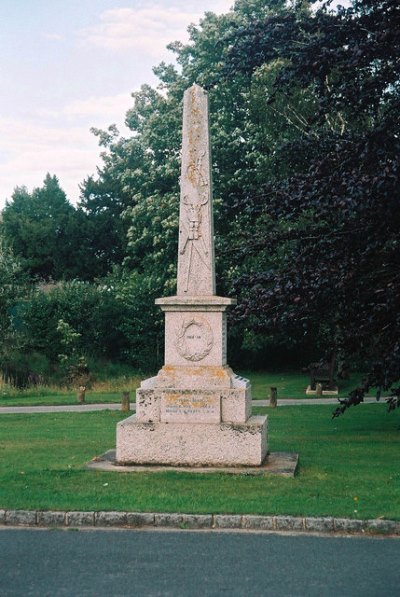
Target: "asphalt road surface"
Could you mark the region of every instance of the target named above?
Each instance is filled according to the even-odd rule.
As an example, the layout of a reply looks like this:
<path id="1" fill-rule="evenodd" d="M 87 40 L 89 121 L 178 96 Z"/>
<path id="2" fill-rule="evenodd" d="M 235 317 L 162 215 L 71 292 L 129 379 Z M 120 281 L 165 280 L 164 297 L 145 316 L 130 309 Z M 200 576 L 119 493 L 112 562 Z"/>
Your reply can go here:
<path id="1" fill-rule="evenodd" d="M 39 596 L 109 597 L 129 596 L 246 596 L 299 597 L 325 596 L 400 597 L 400 540 L 393 538 L 293 536 L 256 533 L 168 531 L 62 530 L 4 529 L 0 529 L 0 596 Z"/>

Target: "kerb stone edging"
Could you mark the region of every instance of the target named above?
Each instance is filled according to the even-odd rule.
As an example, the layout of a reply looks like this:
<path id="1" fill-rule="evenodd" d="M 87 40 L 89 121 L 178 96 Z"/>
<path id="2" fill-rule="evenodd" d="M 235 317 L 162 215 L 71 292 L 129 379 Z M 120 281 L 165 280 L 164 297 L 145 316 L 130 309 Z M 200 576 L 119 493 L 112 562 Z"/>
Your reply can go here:
<path id="1" fill-rule="evenodd" d="M 400 521 L 379 519 L 367 520 L 361 520 L 327 517 L 307 517 L 244 515 L 163 513 L 117 512 L 106 511 L 98 512 L 62 511 L 37 511 L 0 509 L 0 527 L 47 527 L 70 528 L 168 528 L 197 530 L 201 529 L 218 530 L 228 529 L 235 530 L 270 531 L 288 532 L 338 534 L 400 535 Z"/>

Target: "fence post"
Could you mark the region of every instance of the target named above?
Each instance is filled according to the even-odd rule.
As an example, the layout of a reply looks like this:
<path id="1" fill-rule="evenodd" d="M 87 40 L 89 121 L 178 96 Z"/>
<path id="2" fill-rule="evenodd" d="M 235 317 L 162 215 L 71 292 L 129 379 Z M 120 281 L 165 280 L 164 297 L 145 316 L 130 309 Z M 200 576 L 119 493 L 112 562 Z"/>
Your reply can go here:
<path id="1" fill-rule="evenodd" d="M 79 389 L 77 396 L 77 400 L 79 403 L 83 403 L 85 402 L 85 398 L 86 386 L 80 386 Z"/>
<path id="2" fill-rule="evenodd" d="M 274 408 L 277 407 L 277 388 L 275 387 L 270 387 L 270 407 Z"/>
<path id="3" fill-rule="evenodd" d="M 125 391 L 122 394 L 122 399 L 121 410 L 124 412 L 129 412 L 130 410 L 130 396 L 129 392 Z"/>

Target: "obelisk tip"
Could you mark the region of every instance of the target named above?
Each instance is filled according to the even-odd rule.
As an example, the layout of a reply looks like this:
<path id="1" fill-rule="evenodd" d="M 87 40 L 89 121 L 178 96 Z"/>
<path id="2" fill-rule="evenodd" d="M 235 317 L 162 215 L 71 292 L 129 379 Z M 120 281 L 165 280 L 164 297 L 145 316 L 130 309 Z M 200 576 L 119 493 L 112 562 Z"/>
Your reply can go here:
<path id="1" fill-rule="evenodd" d="M 186 92 L 190 92 L 192 90 L 196 92 L 200 92 L 204 94 L 207 94 L 206 90 L 200 85 L 195 82 L 194 82 L 191 87 L 189 87 L 186 91 Z"/>

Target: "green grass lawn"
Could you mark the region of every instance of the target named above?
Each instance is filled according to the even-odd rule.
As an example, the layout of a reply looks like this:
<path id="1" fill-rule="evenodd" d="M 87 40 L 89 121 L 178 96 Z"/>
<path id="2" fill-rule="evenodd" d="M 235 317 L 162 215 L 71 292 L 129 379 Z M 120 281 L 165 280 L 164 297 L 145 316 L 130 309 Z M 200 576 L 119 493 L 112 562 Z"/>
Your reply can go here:
<path id="1" fill-rule="evenodd" d="M 267 372 L 254 372 L 244 371 L 239 374 L 251 380 L 253 399 L 269 399 L 271 386 L 276 387 L 278 391 L 278 398 L 307 398 L 305 391 L 309 381 L 309 375 L 297 372 L 283 372 L 279 373 Z M 54 387 L 40 387 L 20 391 L 4 386 L 0 390 L 0 406 L 21 406 L 66 405 L 77 403 L 77 391 L 61 389 Z M 86 392 L 86 403 L 117 403 L 121 402 L 122 391 L 130 391 L 131 401 L 135 401 L 135 391 L 143 378 L 137 375 L 121 378 L 107 383 L 105 382 L 96 384 Z M 345 396 L 353 388 L 359 384 L 363 374 L 354 373 L 349 380 L 340 380 L 339 385 L 339 396 Z"/>
<path id="2" fill-rule="evenodd" d="M 77 389 L 58 388 L 55 386 L 44 386 L 28 388 L 23 390 L 18 390 L 3 385 L 0 389 L 0 406 L 45 406 L 70 405 L 77 404 Z M 95 384 L 93 388 L 89 388 L 86 392 L 86 398 L 85 402 L 88 404 L 101 403 L 121 403 L 122 396 L 122 392 L 129 391 L 131 396 L 131 400 L 135 401 L 135 392 L 140 383 L 141 379 L 137 374 L 133 376 L 115 380 L 108 383 L 103 382 Z"/>
<path id="3" fill-rule="evenodd" d="M 115 446 L 115 429 L 117 421 L 125 417 L 121 412 L 67 413 L 58 414 L 0 415 L 0 508 L 34 509 L 109 510 L 202 513 L 245 513 L 348 517 L 365 519 L 380 517 L 400 520 L 400 411 L 388 414 L 383 404 L 371 404 L 351 409 L 343 416 L 333 421 L 330 417 L 332 406 L 306 406 L 256 410 L 269 414 L 269 442 L 271 451 L 299 452 L 300 458 L 299 471 L 295 478 L 236 476 L 221 474 L 195 474 L 175 472 L 155 473 L 114 473 L 85 470 L 85 462 Z"/>
<path id="4" fill-rule="evenodd" d="M 269 400 L 270 394 L 270 387 L 276 387 L 278 392 L 278 398 L 313 398 L 306 395 L 306 389 L 310 382 L 310 375 L 299 372 L 253 372 L 246 371 L 239 373 L 250 380 L 252 387 L 252 393 L 253 399 L 265 399 Z M 348 380 L 339 380 L 338 387 L 340 396 L 346 396 L 350 390 L 359 385 L 362 377 L 362 373 L 353 373 Z"/>

